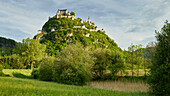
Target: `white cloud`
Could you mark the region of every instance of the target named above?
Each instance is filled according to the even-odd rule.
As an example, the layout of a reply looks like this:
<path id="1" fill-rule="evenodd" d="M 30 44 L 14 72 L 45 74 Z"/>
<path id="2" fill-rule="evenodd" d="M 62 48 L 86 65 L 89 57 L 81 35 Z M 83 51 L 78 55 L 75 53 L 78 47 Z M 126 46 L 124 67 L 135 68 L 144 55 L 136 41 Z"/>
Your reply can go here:
<path id="1" fill-rule="evenodd" d="M 42 19 L 46 19 L 47 20 L 48 13 L 46 12 L 40 11 L 40 12 L 38 11 L 23 9 L 17 6 L 14 6 L 12 1 L 12 4 L 7 2 L 8 3 L 4 2 L 2 4 L 1 2 L 0 10 L 1 8 L 0 13 L 3 18 L 0 18 L 1 30 L 1 32 L 4 27 L 5 28 L 20 30 L 22 32 L 27 33 L 25 34 L 30 34 L 31 36 L 35 35 L 37 30 L 41 28 L 42 24 L 46 21 Z M 2 27 L 3 25 L 3 28 Z"/>
<path id="2" fill-rule="evenodd" d="M 137 44 L 141 43 L 145 45 L 150 41 L 154 40 L 154 31 L 159 30 L 163 25 L 166 19 L 170 21 L 170 12 L 169 14 L 170 6 L 170 1 L 166 0 L 103 0 L 68 0 L 40 0 L 10 0 L 6 1 L 0 1 L 0 30 L 7 32 L 7 28 L 18 30 L 27 34 L 33 37 L 38 29 L 40 29 L 47 20 L 48 16 L 54 16 L 58 8 L 66 8 L 69 10 L 76 12 L 76 16 L 87 20 L 87 17 L 90 16 L 92 21 L 100 28 L 104 28 L 109 36 L 116 41 L 121 48 L 126 48 L 132 43 Z M 1 32 L 0 34 L 1 36 L 3 32 Z M 20 37 L 16 37 L 17 40 Z"/>

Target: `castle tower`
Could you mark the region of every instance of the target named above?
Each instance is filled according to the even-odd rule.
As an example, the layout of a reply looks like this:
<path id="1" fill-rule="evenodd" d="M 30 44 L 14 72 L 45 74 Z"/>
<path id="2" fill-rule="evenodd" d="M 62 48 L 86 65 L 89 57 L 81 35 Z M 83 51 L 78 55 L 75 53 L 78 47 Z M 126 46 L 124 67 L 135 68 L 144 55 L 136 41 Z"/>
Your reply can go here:
<path id="1" fill-rule="evenodd" d="M 90 24 L 90 17 L 88 17 L 88 24 Z"/>

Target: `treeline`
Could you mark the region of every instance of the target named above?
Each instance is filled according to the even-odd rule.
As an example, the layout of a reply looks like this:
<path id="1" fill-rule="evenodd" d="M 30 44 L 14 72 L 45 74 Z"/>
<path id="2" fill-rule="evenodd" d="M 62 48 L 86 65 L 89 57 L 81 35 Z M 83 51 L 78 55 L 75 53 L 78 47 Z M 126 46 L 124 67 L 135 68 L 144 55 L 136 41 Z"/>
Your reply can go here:
<path id="1" fill-rule="evenodd" d="M 17 42 L 11 39 L 7 39 L 3 37 L 0 37 L 0 54 L 1 56 L 5 56 L 6 55 L 7 56 L 13 54 L 12 51 L 13 53 L 13 48 L 17 46 Z"/>
<path id="2" fill-rule="evenodd" d="M 17 43 L 17 42 L 11 39 L 7 39 L 3 37 L 0 37 L 0 48 L 4 48 L 2 47 L 8 48 L 12 48 L 16 47 Z"/>
<path id="3" fill-rule="evenodd" d="M 104 80 L 114 80 L 117 75 L 118 71 L 119 72 L 123 73 L 120 75 L 124 76 L 125 73 L 127 77 L 129 73 L 130 72 L 126 70 L 130 70 L 131 74 L 137 74 L 131 76 L 139 76 L 139 69 L 146 70 L 150 64 L 150 60 L 146 58 L 146 55 L 143 49 L 139 46 L 133 47 L 136 45 L 133 45 L 129 47 L 129 51 L 123 51 L 116 47 L 114 49 L 98 48 L 94 50 L 90 49 L 89 47 L 85 47 L 83 44 L 76 42 L 77 43 L 72 43 L 68 45 L 60 51 L 54 52 L 57 53 L 53 56 L 49 56 L 46 52 L 46 45 L 42 44 L 37 40 L 27 38 L 29 39 L 24 39 L 22 43 L 18 44 L 16 48 L 14 48 L 13 53 L 12 55 L 8 56 L 3 56 L 0 58 L 0 62 L 3 66 L 4 68 L 9 69 L 11 68 L 16 69 L 31 69 L 38 68 L 39 70 L 40 71 L 34 73 L 40 73 L 39 77 L 41 80 L 41 73 L 43 74 L 42 76 L 43 80 L 52 80 L 57 81 L 53 79 L 54 77 L 52 74 L 56 75 L 57 74 L 62 77 L 58 77 L 56 78 L 61 78 L 61 83 L 72 84 L 70 83 L 74 81 L 64 81 L 65 80 L 69 80 L 64 77 L 70 78 L 68 79 L 70 80 L 75 76 L 79 76 L 74 78 L 74 80 L 77 80 L 77 85 L 85 84 L 87 81 L 84 82 L 80 84 L 79 79 L 81 79 L 87 76 L 89 78 L 88 80 L 94 79 L 97 80 L 101 79 Z M 52 68 L 47 76 L 51 76 L 50 79 L 46 79 L 45 77 L 48 72 L 48 68 Z M 60 72 L 54 74 L 55 70 L 59 70 L 56 72 Z M 57 69 L 52 69 L 54 68 L 59 68 Z M 68 73 L 63 73 L 63 72 L 67 72 Z M 83 77 L 80 76 L 83 75 Z M 77 78 L 80 77 L 82 78 Z"/>

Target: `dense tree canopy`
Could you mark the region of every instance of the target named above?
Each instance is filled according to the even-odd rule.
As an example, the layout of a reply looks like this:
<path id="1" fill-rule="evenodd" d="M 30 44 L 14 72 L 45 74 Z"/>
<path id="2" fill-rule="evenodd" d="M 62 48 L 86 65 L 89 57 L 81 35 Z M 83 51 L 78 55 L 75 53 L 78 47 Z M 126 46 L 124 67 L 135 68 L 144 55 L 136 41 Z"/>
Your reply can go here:
<path id="1" fill-rule="evenodd" d="M 0 48 L 5 47 L 7 48 L 11 48 L 16 47 L 17 42 L 11 39 L 7 39 L 3 37 L 0 37 Z"/>
<path id="2" fill-rule="evenodd" d="M 18 46 L 17 45 L 17 42 L 15 40 L 9 39 L 2 37 L 0 37 L 0 55 L 5 56 L 6 55 L 10 55 L 14 52 L 12 52 L 14 47 Z"/>
<path id="3" fill-rule="evenodd" d="M 59 57 L 59 62 L 54 65 L 54 69 L 55 68 L 53 72 L 54 72 L 54 81 L 55 81 L 67 84 L 82 85 L 86 84 L 86 83 L 92 79 L 92 68 L 94 64 L 94 59 L 95 59 L 92 55 L 91 57 L 91 52 L 87 49 L 86 49 L 79 43 L 75 43 L 77 44 L 72 44 L 64 48 L 61 52 L 61 53 Z"/>
<path id="4" fill-rule="evenodd" d="M 170 58 L 170 22 L 169 24 L 167 20 L 166 22 L 161 31 L 162 32 L 157 32 L 156 30 L 156 37 L 157 41 L 154 53 L 153 55 L 151 68 L 150 72 L 150 76 L 148 80 L 150 85 L 151 93 L 155 95 L 156 96 L 169 96 L 170 88 L 170 60 L 169 62 Z"/>
<path id="5" fill-rule="evenodd" d="M 23 39 L 23 42 L 20 44 L 18 46 L 15 50 L 15 53 L 19 55 L 20 57 L 21 55 L 22 60 L 23 58 L 25 62 L 29 62 L 30 65 L 31 63 L 31 69 L 33 69 L 33 64 L 34 64 L 36 60 L 41 60 L 44 55 L 43 56 L 46 47 L 45 46 L 45 45 L 40 44 L 39 41 L 35 40 L 36 39 L 32 39 L 26 38 L 28 39 Z"/>

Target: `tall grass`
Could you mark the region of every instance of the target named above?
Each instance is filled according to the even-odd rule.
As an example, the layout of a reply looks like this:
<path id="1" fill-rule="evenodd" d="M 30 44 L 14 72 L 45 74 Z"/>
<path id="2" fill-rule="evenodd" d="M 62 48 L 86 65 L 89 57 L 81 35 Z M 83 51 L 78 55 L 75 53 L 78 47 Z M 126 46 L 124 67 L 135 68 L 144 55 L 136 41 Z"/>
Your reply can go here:
<path id="1" fill-rule="evenodd" d="M 140 80 L 136 81 L 137 80 L 130 80 L 124 79 L 122 80 L 108 81 L 93 81 L 89 83 L 89 86 L 96 88 L 108 89 L 122 91 L 139 92 L 147 92 L 148 90 L 148 86 L 144 81 Z"/>

